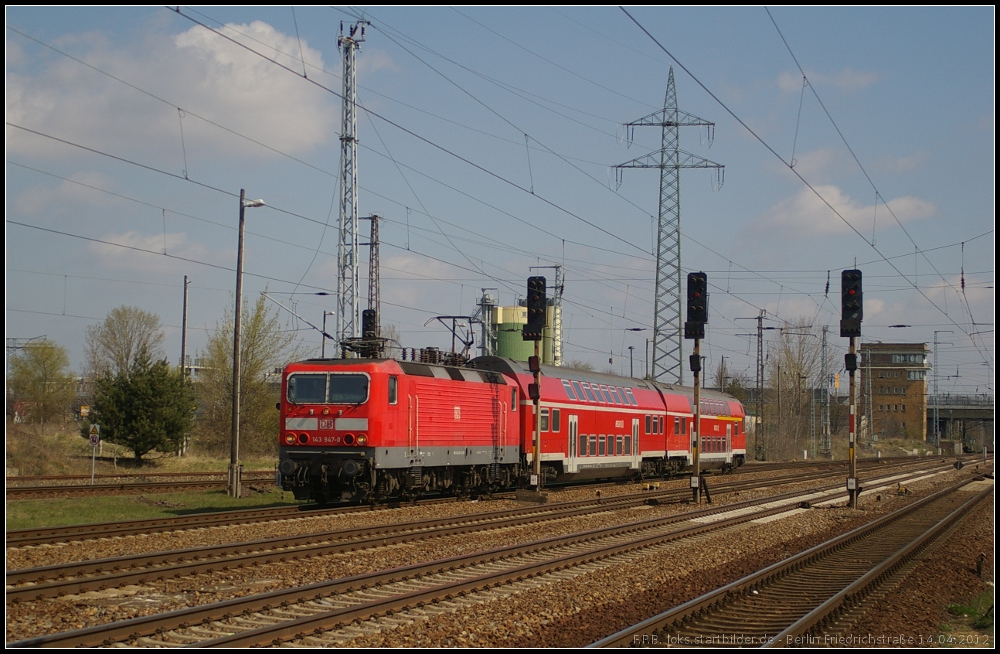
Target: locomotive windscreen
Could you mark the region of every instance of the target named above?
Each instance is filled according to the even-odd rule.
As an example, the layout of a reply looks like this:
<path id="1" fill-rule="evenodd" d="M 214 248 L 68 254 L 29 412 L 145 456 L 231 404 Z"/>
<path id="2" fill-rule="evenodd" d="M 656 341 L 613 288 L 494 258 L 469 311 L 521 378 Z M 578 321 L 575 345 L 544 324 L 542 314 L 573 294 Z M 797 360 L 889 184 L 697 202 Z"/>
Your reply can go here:
<path id="1" fill-rule="evenodd" d="M 297 404 L 361 404 L 367 400 L 369 379 L 366 375 L 354 374 L 331 374 L 297 373 L 289 376 L 287 387 L 287 401 Z"/>

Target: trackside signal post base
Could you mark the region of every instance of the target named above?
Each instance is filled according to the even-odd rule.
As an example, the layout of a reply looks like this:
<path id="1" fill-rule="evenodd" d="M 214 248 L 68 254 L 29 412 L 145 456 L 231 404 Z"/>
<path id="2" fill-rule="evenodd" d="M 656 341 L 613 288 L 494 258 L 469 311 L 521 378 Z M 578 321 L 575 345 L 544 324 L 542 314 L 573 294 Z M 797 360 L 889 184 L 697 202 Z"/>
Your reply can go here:
<path id="1" fill-rule="evenodd" d="M 534 340 L 534 356 L 529 359 L 529 368 L 533 374 L 533 383 L 529 385 L 529 396 L 533 403 L 534 415 L 534 425 L 532 459 L 532 472 L 529 486 L 533 487 L 534 491 L 521 491 L 516 494 L 517 499 L 526 499 L 541 503 L 547 501 L 547 497 L 542 493 L 543 481 L 540 464 L 540 432 L 541 424 L 540 401 L 540 380 L 541 342 L 544 329 L 547 323 L 546 279 L 542 276 L 528 277 L 526 300 L 528 319 L 522 331 L 522 340 Z M 530 499 L 524 496 L 529 494 L 534 495 Z"/>
<path id="2" fill-rule="evenodd" d="M 707 495 L 707 485 L 700 473 L 700 462 L 699 458 L 701 425 L 700 396 L 700 374 L 701 370 L 700 341 L 704 337 L 708 314 L 707 274 L 700 272 L 688 274 L 687 303 L 687 320 L 684 326 L 684 338 L 694 340 L 694 351 L 690 358 L 690 367 L 693 374 L 693 400 L 694 418 L 691 436 L 691 444 L 693 472 L 690 481 L 693 503 L 701 504 L 701 492 L 704 487 Z"/>
<path id="3" fill-rule="evenodd" d="M 849 375 L 849 474 L 847 481 L 850 508 L 857 508 L 857 502 L 861 489 L 857 476 L 856 461 L 856 435 L 857 431 L 856 412 L 856 371 L 858 366 L 856 344 L 856 338 L 861 336 L 861 327 L 863 315 L 862 271 L 855 269 L 842 271 L 842 304 L 841 337 L 849 337 L 849 352 L 845 357 L 845 368 Z"/>

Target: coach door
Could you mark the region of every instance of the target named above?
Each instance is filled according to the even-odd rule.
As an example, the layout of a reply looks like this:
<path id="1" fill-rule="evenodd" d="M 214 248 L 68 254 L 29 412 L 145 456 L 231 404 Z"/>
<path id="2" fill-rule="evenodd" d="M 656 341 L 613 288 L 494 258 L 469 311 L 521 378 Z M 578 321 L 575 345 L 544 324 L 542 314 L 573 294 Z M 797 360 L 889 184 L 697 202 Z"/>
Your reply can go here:
<path id="1" fill-rule="evenodd" d="M 633 418 L 632 421 L 631 446 L 631 451 L 630 468 L 636 470 L 640 469 L 641 461 L 641 457 L 639 445 L 639 434 L 640 418 Z"/>
<path id="2" fill-rule="evenodd" d="M 578 415 L 570 415 L 568 418 L 568 446 L 567 450 L 569 461 L 567 461 L 567 472 L 577 472 L 577 464 L 576 459 L 578 455 L 577 449 L 578 439 Z"/>

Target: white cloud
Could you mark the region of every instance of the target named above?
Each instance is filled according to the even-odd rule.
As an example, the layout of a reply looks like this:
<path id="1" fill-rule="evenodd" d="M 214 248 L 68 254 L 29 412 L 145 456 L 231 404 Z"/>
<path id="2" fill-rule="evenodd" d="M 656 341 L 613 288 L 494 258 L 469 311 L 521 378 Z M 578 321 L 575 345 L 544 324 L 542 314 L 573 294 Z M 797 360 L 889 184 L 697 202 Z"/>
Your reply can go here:
<path id="1" fill-rule="evenodd" d="M 155 273 L 184 274 L 190 270 L 190 262 L 181 259 L 188 259 L 201 262 L 207 262 L 220 257 L 214 255 L 202 244 L 189 242 L 186 233 L 144 234 L 134 231 L 102 236 L 102 242 L 89 242 L 87 249 L 105 269 L 131 271 L 142 274 Z M 221 266 L 227 262 L 220 261 Z"/>
<path id="2" fill-rule="evenodd" d="M 71 60 L 58 57 L 37 71 L 23 56 L 8 64 L 6 108 L 8 121 L 53 136 L 127 156 L 140 144 L 175 161 L 181 159 L 181 129 L 188 157 L 211 156 L 220 152 L 265 156 L 267 151 L 193 116 L 197 115 L 292 155 L 325 145 L 334 137 L 339 114 L 339 100 L 265 58 L 270 57 L 293 70 L 301 70 L 298 41 L 257 20 L 249 25 L 226 25 L 226 34 L 265 56 L 258 55 L 200 26 L 178 35 L 153 34 L 140 42 L 112 49 L 100 35 L 75 37 L 70 45 L 61 45 L 76 57 L 126 83 L 118 81 Z M 8 152 L 36 155 L 50 152 L 65 155 L 68 147 L 8 127 Z M 303 44 L 303 56 L 309 66 L 323 67 L 322 53 Z M 178 106 L 187 113 L 181 122 Z"/>
<path id="3" fill-rule="evenodd" d="M 873 72 L 857 71 L 852 68 L 848 67 L 838 72 L 832 73 L 821 73 L 813 71 L 806 71 L 806 77 L 814 88 L 821 90 L 825 87 L 832 87 L 839 91 L 849 93 L 868 87 L 878 81 L 879 75 Z M 803 86 L 802 74 L 798 72 L 787 72 L 780 73 L 776 81 L 780 91 L 788 93 L 797 93 L 801 91 Z"/>
<path id="4" fill-rule="evenodd" d="M 906 157 L 894 157 L 888 156 L 880 157 L 876 162 L 875 166 L 877 170 L 893 173 L 907 173 L 919 169 L 928 159 L 928 155 L 923 152 L 919 152 Z"/>
<path id="5" fill-rule="evenodd" d="M 836 235 L 850 233 L 852 226 L 862 233 L 871 233 L 873 229 L 887 229 L 896 225 L 896 219 L 903 223 L 926 218 L 934 214 L 938 208 L 931 202 L 910 195 L 890 200 L 886 203 L 895 217 L 890 216 L 885 206 L 866 205 L 852 198 L 833 185 L 814 186 L 820 197 L 806 187 L 793 197 L 779 202 L 760 219 L 765 228 L 792 230 L 798 235 Z"/>
<path id="6" fill-rule="evenodd" d="M 18 194 L 13 203 L 15 212 L 30 216 L 36 216 L 55 211 L 61 212 L 74 211 L 82 205 L 106 207 L 110 196 L 88 187 L 109 188 L 114 185 L 107 176 L 94 172 L 83 172 L 72 176 L 72 181 L 64 180 L 55 189 L 39 185 L 28 188 Z"/>
<path id="7" fill-rule="evenodd" d="M 803 177 L 811 180 L 826 177 L 843 167 L 843 158 L 839 151 L 833 148 L 821 148 L 802 153 L 796 156 L 794 160 L 794 170 Z"/>

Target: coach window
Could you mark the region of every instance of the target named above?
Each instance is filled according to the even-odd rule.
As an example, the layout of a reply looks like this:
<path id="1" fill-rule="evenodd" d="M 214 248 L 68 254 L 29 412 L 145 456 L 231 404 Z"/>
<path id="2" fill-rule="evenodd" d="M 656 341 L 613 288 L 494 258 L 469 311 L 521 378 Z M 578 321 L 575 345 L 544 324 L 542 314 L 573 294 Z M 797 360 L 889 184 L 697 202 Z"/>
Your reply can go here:
<path id="1" fill-rule="evenodd" d="M 598 442 L 598 455 L 602 456 L 606 455 L 606 435 L 600 435 Z"/>
<path id="2" fill-rule="evenodd" d="M 569 381 L 565 380 L 561 380 L 563 386 L 569 399 L 574 400 L 578 399 L 574 393 L 571 385 Z"/>
<path id="3" fill-rule="evenodd" d="M 626 403 L 620 398 L 616 387 L 612 386 L 608 388 L 616 404 L 622 404 Z"/>
<path id="4" fill-rule="evenodd" d="M 627 388 L 626 387 L 625 392 L 628 398 L 630 405 L 637 406 L 638 404 L 633 394 L 631 389 Z"/>
<path id="5" fill-rule="evenodd" d="M 631 455 L 632 436 L 627 434 L 624 438 L 624 455 Z"/>
<path id="6" fill-rule="evenodd" d="M 597 456 L 597 435 L 589 435 L 589 452 L 590 456 Z"/>
<path id="7" fill-rule="evenodd" d="M 645 419 L 645 434 L 652 434 L 652 428 L 651 424 L 652 416 L 646 414 Z"/>
<path id="8" fill-rule="evenodd" d="M 398 380 L 396 376 L 390 374 L 388 381 L 388 396 L 389 404 L 393 405 L 397 404 L 398 384 Z"/>
<path id="9" fill-rule="evenodd" d="M 540 431 L 544 432 L 549 431 L 549 420 L 550 410 L 547 408 L 542 408 L 540 411 Z"/>
<path id="10" fill-rule="evenodd" d="M 592 402 L 596 402 L 597 401 L 592 392 L 589 384 L 583 382 L 582 386 L 587 398 Z"/>
<path id="11" fill-rule="evenodd" d="M 561 430 L 560 409 L 551 409 L 551 431 L 558 434 Z"/>
<path id="12" fill-rule="evenodd" d="M 623 455 L 624 440 L 624 436 L 620 435 L 615 436 L 616 448 L 615 455 Z"/>

